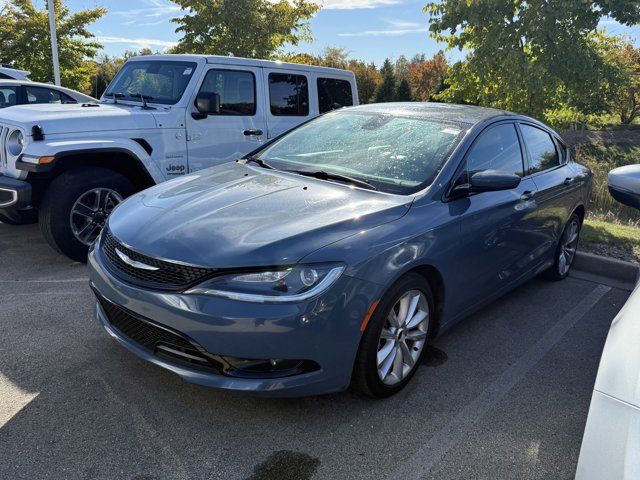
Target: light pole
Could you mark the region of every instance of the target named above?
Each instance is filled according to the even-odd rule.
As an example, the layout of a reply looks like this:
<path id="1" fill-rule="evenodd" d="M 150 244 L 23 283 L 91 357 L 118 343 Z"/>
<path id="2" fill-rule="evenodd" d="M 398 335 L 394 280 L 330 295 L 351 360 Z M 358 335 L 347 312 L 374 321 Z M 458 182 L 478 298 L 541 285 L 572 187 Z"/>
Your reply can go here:
<path id="1" fill-rule="evenodd" d="M 48 0 L 49 21 L 52 55 L 54 75 L 55 84 L 59 86 L 61 85 L 59 65 L 58 52 L 57 39 L 55 19 L 54 4 L 54 0 Z"/>

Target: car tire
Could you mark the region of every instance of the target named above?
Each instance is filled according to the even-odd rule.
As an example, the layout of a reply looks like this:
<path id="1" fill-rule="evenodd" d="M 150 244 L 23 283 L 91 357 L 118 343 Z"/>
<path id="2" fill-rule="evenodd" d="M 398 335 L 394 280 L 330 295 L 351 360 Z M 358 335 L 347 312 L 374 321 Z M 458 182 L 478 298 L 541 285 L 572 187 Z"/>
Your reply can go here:
<path id="1" fill-rule="evenodd" d="M 551 280 L 557 281 L 562 280 L 567 277 L 573 264 L 579 242 L 579 237 L 582 225 L 582 220 L 579 215 L 573 213 L 567 222 L 560 237 L 559 241 L 554 254 L 554 263 L 549 269 L 545 271 L 545 277 Z"/>
<path id="2" fill-rule="evenodd" d="M 99 167 L 84 167 L 63 173 L 51 182 L 41 202 L 39 209 L 39 223 L 42 234 L 52 248 L 76 261 L 86 262 L 89 245 L 100 230 L 107 216 L 115 205 L 134 192 L 135 188 L 132 182 L 124 176 L 111 170 Z M 83 229 L 85 224 L 87 229 L 91 228 L 90 233 Z M 88 204 L 89 210 L 84 209 Z"/>
<path id="3" fill-rule="evenodd" d="M 352 385 L 358 391 L 374 398 L 384 398 L 395 394 L 404 388 L 416 372 L 426 348 L 433 327 L 435 307 L 432 291 L 427 281 L 421 276 L 415 273 L 410 273 L 397 280 L 383 295 L 370 319 L 362 336 L 355 364 Z M 391 318 L 402 321 L 401 305 L 407 295 L 412 300 L 418 292 L 420 296 L 413 315 L 404 316 L 404 320 L 416 319 L 426 311 L 426 318 L 415 328 L 395 329 Z M 389 360 L 392 355 L 391 370 L 387 370 Z M 397 361 L 397 354 L 401 354 L 401 361 Z M 395 372 L 402 372 L 398 376 Z"/>

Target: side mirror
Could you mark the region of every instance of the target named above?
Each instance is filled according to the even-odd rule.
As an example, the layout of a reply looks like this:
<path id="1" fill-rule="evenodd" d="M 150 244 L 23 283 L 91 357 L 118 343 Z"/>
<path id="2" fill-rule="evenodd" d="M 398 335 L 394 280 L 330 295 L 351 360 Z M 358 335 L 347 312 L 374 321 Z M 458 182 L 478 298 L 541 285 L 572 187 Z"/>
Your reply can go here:
<path id="1" fill-rule="evenodd" d="M 623 204 L 635 208 L 640 209 L 640 165 L 627 165 L 629 166 L 619 167 L 609 172 L 608 177 L 608 188 L 610 193 L 614 199 Z"/>
<path id="2" fill-rule="evenodd" d="M 195 101 L 195 105 L 198 112 L 193 114 L 192 115 L 194 119 L 201 119 L 205 118 L 210 114 L 220 114 L 220 95 L 216 93 L 199 93 Z"/>
<path id="3" fill-rule="evenodd" d="M 511 190 L 517 187 L 520 183 L 521 179 L 518 175 L 501 171 L 493 170 L 487 170 L 474 173 L 471 177 L 469 183 L 457 185 L 452 191 L 457 196 L 472 193 L 477 193 L 493 191 Z"/>

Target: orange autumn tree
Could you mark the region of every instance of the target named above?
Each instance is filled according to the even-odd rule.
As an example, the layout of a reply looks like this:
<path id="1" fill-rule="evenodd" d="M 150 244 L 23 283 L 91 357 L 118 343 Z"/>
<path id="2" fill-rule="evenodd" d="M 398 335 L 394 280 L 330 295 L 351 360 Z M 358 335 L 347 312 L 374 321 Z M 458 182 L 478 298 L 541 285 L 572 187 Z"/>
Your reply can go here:
<path id="1" fill-rule="evenodd" d="M 411 85 L 413 97 L 419 101 L 429 101 L 433 95 L 437 93 L 441 90 L 446 73 L 448 69 L 448 63 L 443 52 L 439 51 L 432 59 L 427 59 L 420 57 L 413 60 L 408 66 L 409 81 Z"/>

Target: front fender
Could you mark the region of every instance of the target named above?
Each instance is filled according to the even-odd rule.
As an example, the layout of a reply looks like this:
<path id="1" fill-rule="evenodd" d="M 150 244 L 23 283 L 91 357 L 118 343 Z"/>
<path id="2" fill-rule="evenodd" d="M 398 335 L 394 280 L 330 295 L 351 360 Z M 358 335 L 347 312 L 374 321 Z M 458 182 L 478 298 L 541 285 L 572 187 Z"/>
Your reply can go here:
<path id="1" fill-rule="evenodd" d="M 142 146 L 134 140 L 120 137 L 109 138 L 89 139 L 85 138 L 71 139 L 53 139 L 29 143 L 16 164 L 17 169 L 23 171 L 25 177 L 27 172 L 35 172 L 50 171 L 55 167 L 56 163 L 66 156 L 82 153 L 90 154 L 96 152 L 115 152 L 126 153 L 140 162 L 157 184 L 165 180 L 156 163 Z M 45 164 L 39 163 L 41 157 L 54 157 L 53 161 Z"/>

